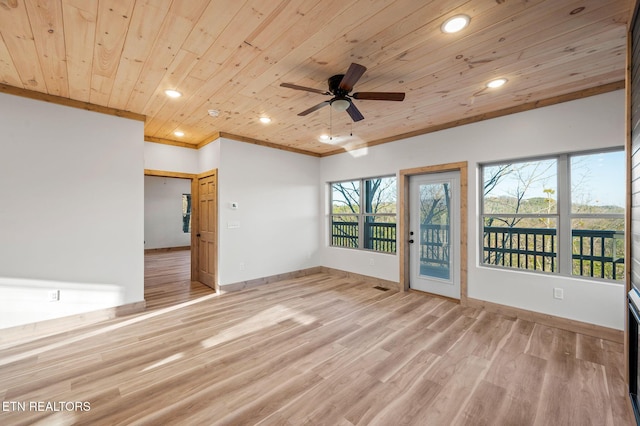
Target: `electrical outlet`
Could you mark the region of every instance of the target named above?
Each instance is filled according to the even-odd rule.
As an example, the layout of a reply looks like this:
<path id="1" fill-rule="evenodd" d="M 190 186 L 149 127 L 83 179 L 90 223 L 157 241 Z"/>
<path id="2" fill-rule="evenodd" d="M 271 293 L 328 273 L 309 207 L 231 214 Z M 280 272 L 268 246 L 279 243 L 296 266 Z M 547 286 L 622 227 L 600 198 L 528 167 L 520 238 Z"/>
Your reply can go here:
<path id="1" fill-rule="evenodd" d="M 375 263 L 373 258 L 370 258 L 369 263 L 372 267 Z"/>
<path id="2" fill-rule="evenodd" d="M 240 270 L 243 271 L 245 270 L 245 264 L 244 262 L 240 262 L 239 267 Z"/>
<path id="3" fill-rule="evenodd" d="M 51 302 L 58 301 L 60 300 L 60 291 L 58 290 L 52 290 L 50 291 L 49 292 L 49 299 L 47 299 Z"/>
<path id="4" fill-rule="evenodd" d="M 562 300 L 564 295 L 563 294 L 563 289 L 561 288 L 554 288 L 553 297 L 556 299 Z"/>

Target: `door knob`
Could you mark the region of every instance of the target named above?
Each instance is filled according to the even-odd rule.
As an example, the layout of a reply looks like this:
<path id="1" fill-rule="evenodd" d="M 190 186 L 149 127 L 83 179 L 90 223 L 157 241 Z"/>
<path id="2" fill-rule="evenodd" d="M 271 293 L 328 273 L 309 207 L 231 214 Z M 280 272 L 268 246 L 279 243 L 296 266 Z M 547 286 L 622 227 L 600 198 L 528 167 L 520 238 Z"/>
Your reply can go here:
<path id="1" fill-rule="evenodd" d="M 197 232 L 196 237 L 200 237 L 201 235 L 202 234 L 198 233 Z"/>

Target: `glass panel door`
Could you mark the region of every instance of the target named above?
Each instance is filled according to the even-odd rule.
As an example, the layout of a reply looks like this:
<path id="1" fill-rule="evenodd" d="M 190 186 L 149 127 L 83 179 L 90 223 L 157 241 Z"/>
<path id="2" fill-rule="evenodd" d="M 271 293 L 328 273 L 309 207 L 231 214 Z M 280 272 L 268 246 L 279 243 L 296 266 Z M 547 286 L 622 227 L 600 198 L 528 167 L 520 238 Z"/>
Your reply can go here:
<path id="1" fill-rule="evenodd" d="M 416 289 L 458 299 L 460 295 L 459 274 L 457 270 L 459 265 L 459 172 L 449 172 L 412 176 L 410 182 L 410 235 L 412 242 L 410 246 L 410 254 L 411 272 L 410 287 Z"/>

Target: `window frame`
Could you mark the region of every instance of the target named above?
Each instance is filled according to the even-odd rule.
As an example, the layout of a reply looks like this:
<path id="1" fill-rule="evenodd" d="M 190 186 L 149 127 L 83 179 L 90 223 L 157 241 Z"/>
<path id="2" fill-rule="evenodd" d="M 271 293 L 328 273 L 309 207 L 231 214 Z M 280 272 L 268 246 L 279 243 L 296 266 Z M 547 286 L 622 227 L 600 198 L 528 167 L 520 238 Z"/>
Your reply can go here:
<path id="1" fill-rule="evenodd" d="M 397 255 L 397 229 L 398 223 L 397 216 L 398 206 L 397 187 L 399 178 L 394 174 L 361 178 L 349 179 L 328 182 L 329 198 L 328 231 L 329 243 L 329 247 L 366 251 L 384 254 Z M 396 194 L 395 201 L 395 213 L 373 213 L 367 212 L 367 206 L 365 200 L 366 190 L 367 186 L 366 182 L 378 179 L 387 179 L 390 178 L 395 179 Z M 371 218 L 375 224 L 377 218 L 382 217 L 388 218 L 390 217 L 394 219 L 395 236 L 394 251 L 383 251 L 365 247 L 365 223 L 367 223 L 367 218 Z M 334 201 L 334 194 L 333 187 L 335 184 L 348 183 L 351 182 L 358 182 L 359 186 L 358 213 L 334 213 L 333 209 Z M 357 247 L 351 247 L 343 245 L 336 245 L 333 241 L 333 224 L 335 216 L 352 217 L 356 219 L 358 234 L 357 241 Z"/>
<path id="2" fill-rule="evenodd" d="M 614 152 L 624 152 L 624 147 L 614 147 L 604 149 L 571 152 L 544 156 L 537 156 L 488 162 L 478 164 L 479 170 L 478 176 L 479 224 L 478 240 L 479 256 L 479 266 L 483 267 L 520 272 L 548 274 L 570 278 L 603 281 L 618 284 L 624 284 L 624 278 L 620 279 L 603 278 L 585 275 L 578 275 L 573 273 L 573 246 L 572 223 L 574 219 L 625 219 L 625 213 L 572 213 L 571 161 L 572 157 L 602 154 Z M 529 213 L 512 214 L 490 213 L 485 213 L 484 172 L 486 167 L 508 164 L 542 161 L 556 159 L 556 188 L 556 213 L 533 214 Z M 555 271 L 546 271 L 487 263 L 484 258 L 485 222 L 486 217 L 556 218 L 556 235 L 557 247 L 555 253 Z M 625 261 L 628 256 L 625 252 Z"/>

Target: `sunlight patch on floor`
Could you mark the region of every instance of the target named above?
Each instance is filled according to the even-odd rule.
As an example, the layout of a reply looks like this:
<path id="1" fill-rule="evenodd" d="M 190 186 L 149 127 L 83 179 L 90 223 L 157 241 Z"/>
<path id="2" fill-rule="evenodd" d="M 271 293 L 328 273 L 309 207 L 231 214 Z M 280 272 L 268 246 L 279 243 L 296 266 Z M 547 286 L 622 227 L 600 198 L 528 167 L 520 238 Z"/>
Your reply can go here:
<path id="1" fill-rule="evenodd" d="M 203 297 L 148 313 L 135 316 L 133 318 L 99 328 L 94 330 L 34 349 L 10 356 L 6 357 L 0 358 L 0 366 L 5 365 L 38 355 L 48 351 L 62 347 L 88 338 L 93 337 L 134 324 L 195 304 L 207 301 L 219 295 L 215 293 Z"/>
<path id="2" fill-rule="evenodd" d="M 180 359 L 184 357 L 184 353 L 181 352 L 170 356 L 153 364 L 148 366 L 141 371 L 145 372 L 160 367 L 164 365 Z"/>
<path id="3" fill-rule="evenodd" d="M 292 320 L 300 324 L 307 325 L 317 321 L 315 317 L 300 312 L 282 305 L 277 305 L 260 312 L 253 316 L 235 325 L 224 330 L 218 334 L 210 338 L 203 340 L 201 343 L 204 348 L 209 348 L 241 337 L 246 334 L 270 327 L 285 320 Z"/>

